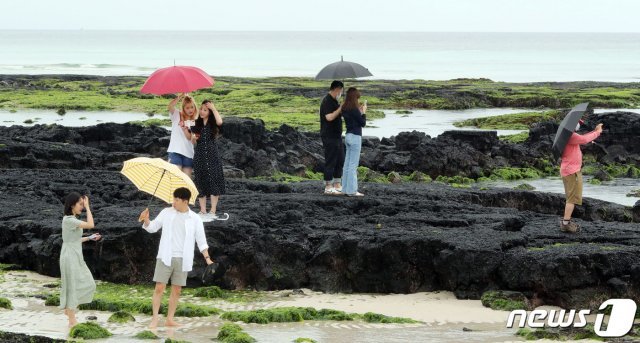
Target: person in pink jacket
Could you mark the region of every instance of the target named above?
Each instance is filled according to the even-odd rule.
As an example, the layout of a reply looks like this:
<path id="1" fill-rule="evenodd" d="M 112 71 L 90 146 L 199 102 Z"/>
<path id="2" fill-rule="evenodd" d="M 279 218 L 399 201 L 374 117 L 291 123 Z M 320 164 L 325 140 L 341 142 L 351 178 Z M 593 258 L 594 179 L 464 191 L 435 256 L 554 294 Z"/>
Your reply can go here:
<path id="1" fill-rule="evenodd" d="M 593 141 L 600 136 L 603 129 L 603 124 L 598 124 L 594 131 L 581 135 L 574 132 L 568 142 L 562 154 L 560 171 L 565 189 L 566 201 L 564 215 L 560 225 L 561 231 L 574 233 L 579 231 L 579 226 L 570 220 L 576 204 L 577 205 L 582 205 L 582 192 L 583 186 L 581 170 L 582 164 L 582 153 L 579 145 L 584 145 Z M 579 123 L 575 131 L 579 129 L 580 125 Z"/>

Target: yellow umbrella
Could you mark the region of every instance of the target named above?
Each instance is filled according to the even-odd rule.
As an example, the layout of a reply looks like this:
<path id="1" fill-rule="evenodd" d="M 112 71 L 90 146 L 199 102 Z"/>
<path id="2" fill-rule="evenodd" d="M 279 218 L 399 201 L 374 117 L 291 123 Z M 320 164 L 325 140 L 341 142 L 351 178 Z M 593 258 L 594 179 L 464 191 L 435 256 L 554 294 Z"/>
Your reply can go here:
<path id="1" fill-rule="evenodd" d="M 198 195 L 198 191 L 195 185 L 189 176 L 182 172 L 179 167 L 159 158 L 138 157 L 125 161 L 121 173 L 127 177 L 138 189 L 154 196 L 170 204 L 172 203 L 174 190 L 181 187 L 187 187 L 191 192 L 191 196 L 189 203 L 193 205 Z"/>

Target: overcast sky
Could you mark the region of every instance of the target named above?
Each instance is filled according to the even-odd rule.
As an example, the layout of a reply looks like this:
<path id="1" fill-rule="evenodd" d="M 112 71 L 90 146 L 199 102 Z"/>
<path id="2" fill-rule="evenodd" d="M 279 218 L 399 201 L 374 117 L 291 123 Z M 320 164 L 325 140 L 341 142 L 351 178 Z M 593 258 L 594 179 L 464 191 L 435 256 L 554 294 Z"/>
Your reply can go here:
<path id="1" fill-rule="evenodd" d="M 137 0 L 12 0 L 3 2 L 3 14 L 0 29 L 53 29 L 134 30 L 205 30 L 228 31 L 372 31 L 499 32 L 640 32 L 640 0 L 386 0 L 346 0 L 328 1 L 306 0 Z"/>

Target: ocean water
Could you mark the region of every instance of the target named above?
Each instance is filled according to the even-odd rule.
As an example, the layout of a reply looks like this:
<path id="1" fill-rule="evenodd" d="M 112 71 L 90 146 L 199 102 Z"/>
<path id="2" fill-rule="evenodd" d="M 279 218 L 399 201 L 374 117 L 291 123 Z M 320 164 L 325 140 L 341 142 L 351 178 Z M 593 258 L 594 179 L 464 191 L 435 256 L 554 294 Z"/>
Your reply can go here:
<path id="1" fill-rule="evenodd" d="M 175 64 L 199 66 L 214 76 L 238 76 L 253 77 L 276 76 L 314 76 L 326 64 L 339 60 L 342 54 L 346 60 L 362 63 L 378 79 L 419 79 L 438 80 L 485 77 L 498 81 L 524 82 L 533 81 L 580 81 L 585 80 L 627 82 L 640 82 L 640 33 L 396 33 L 260 32 L 181 32 L 159 31 L 78 31 L 0 31 L 0 74 L 83 74 L 106 75 L 147 75 L 158 68 Z"/>
<path id="2" fill-rule="evenodd" d="M 640 202 L 640 198 L 627 196 L 632 190 L 640 189 L 640 179 L 624 178 L 617 178 L 611 181 L 605 181 L 598 185 L 594 185 L 589 182 L 593 177 L 585 175 L 583 192 L 583 196 L 619 204 L 626 206 L 634 206 L 635 202 Z M 537 192 L 546 192 L 551 193 L 564 194 L 564 186 L 561 177 L 547 177 L 545 178 L 529 180 L 506 181 L 502 180 L 498 181 L 494 181 L 480 182 L 474 186 L 480 187 L 487 186 L 492 188 L 499 187 L 513 188 L 524 183 L 532 185 Z"/>
<path id="3" fill-rule="evenodd" d="M 446 131 L 453 130 L 496 131 L 499 136 L 504 135 L 510 135 L 528 131 L 526 130 L 484 130 L 471 127 L 455 127 L 454 122 L 470 119 L 502 115 L 516 113 L 541 111 L 540 109 L 528 108 L 473 108 L 475 109 L 455 110 L 425 110 L 417 109 L 413 110 L 411 114 L 397 114 L 395 110 L 384 110 L 385 116 L 384 118 L 369 120 L 363 132 L 366 136 L 389 137 L 397 135 L 401 132 L 407 132 L 416 131 L 423 132 L 432 137 L 436 137 Z M 594 113 L 606 113 L 618 111 L 632 112 L 640 115 L 640 109 L 610 109 L 594 108 Z"/>

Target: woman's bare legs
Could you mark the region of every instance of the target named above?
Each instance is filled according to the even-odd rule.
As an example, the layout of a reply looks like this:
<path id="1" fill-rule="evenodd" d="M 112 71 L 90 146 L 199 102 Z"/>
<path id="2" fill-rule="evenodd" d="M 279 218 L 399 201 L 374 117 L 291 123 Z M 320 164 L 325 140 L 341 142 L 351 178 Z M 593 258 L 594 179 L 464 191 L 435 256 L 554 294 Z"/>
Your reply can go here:
<path id="1" fill-rule="evenodd" d="M 219 196 L 213 196 L 212 194 L 211 199 L 211 209 L 210 213 L 213 214 L 215 214 L 217 210 L 217 205 L 219 200 Z"/>
<path id="2" fill-rule="evenodd" d="M 188 176 L 191 177 L 193 169 L 190 167 L 182 167 L 182 171 Z"/>
<path id="3" fill-rule="evenodd" d="M 74 310 L 67 308 L 66 309 L 65 307 L 64 312 L 67 316 L 68 317 L 69 325 L 70 328 L 78 324 L 75 314 Z"/>
<path id="4" fill-rule="evenodd" d="M 200 213 L 206 214 L 207 213 L 206 208 L 206 197 L 200 197 L 199 199 L 198 197 L 200 208 Z"/>

